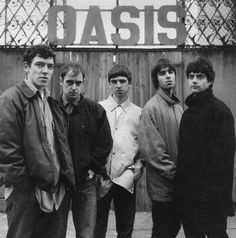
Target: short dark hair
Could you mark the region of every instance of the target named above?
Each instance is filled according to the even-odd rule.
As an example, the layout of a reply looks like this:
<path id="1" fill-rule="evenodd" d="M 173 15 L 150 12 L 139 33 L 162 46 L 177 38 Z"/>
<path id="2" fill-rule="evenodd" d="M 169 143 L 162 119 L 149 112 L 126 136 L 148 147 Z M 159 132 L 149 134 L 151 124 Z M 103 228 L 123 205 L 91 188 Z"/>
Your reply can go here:
<path id="1" fill-rule="evenodd" d="M 60 71 L 60 75 L 63 81 L 65 76 L 68 72 L 72 71 L 73 72 L 73 76 L 76 76 L 80 74 L 81 73 L 83 77 L 84 80 L 85 76 L 85 73 L 83 68 L 82 65 L 81 65 L 77 63 L 67 63 L 62 66 L 61 65 Z"/>
<path id="2" fill-rule="evenodd" d="M 132 79 L 131 72 L 129 68 L 125 65 L 121 64 L 116 64 L 109 70 L 108 75 L 108 79 L 109 83 L 112 77 L 113 78 L 120 76 L 126 77 L 129 83 L 131 83 Z"/>
<path id="3" fill-rule="evenodd" d="M 174 71 L 174 72 L 176 76 L 176 70 L 174 66 L 170 60 L 164 57 L 158 60 L 156 64 L 153 68 L 151 72 L 151 76 L 152 78 L 153 84 L 156 90 L 159 88 L 158 74 L 161 70 L 162 69 L 168 67 L 169 69 Z"/>
<path id="4" fill-rule="evenodd" d="M 43 44 L 38 44 L 40 45 L 36 45 L 32 46 L 25 51 L 23 60 L 30 66 L 34 58 L 38 55 L 38 56 L 46 59 L 49 58 L 53 58 L 54 64 L 55 62 L 55 58 L 56 54 L 55 53 L 49 45 Z"/>
<path id="5" fill-rule="evenodd" d="M 215 73 L 213 69 L 213 67 L 211 63 L 207 58 L 200 56 L 198 59 L 192 62 L 191 62 L 187 65 L 186 74 L 187 78 L 189 78 L 189 75 L 191 72 L 196 73 L 202 73 L 206 75 L 209 82 L 214 82 L 215 77 Z"/>

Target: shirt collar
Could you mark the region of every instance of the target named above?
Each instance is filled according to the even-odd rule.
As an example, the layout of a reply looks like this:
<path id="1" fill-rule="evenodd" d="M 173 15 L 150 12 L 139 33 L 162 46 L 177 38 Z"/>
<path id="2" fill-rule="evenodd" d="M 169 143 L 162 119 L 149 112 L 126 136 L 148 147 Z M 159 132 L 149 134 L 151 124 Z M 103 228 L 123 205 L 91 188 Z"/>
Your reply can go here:
<path id="1" fill-rule="evenodd" d="M 25 79 L 25 82 L 27 86 L 31 89 L 35 96 L 36 94 L 40 95 L 40 96 L 42 100 L 45 96 L 47 98 L 50 94 L 49 90 L 45 87 L 42 92 L 41 94 L 38 90 L 29 80 Z"/>
<path id="2" fill-rule="evenodd" d="M 173 94 L 172 95 L 171 97 L 170 97 L 160 90 L 157 90 L 157 94 L 159 94 L 168 104 L 173 105 L 176 103 L 179 103 L 180 102 L 178 98 Z"/>
<path id="3" fill-rule="evenodd" d="M 110 106 L 110 110 L 111 112 L 115 110 L 116 108 L 120 106 L 122 109 L 122 110 L 126 112 L 126 111 L 129 106 L 131 102 L 129 96 L 126 101 L 125 100 L 122 104 L 118 104 L 114 99 L 112 95 L 111 94 L 108 98 Z"/>
<path id="4" fill-rule="evenodd" d="M 81 94 L 79 99 L 72 102 L 69 102 L 64 95 L 63 93 L 61 97 L 62 99 L 63 106 L 67 106 L 69 104 L 73 104 L 74 106 L 78 105 L 78 102 L 82 99 L 82 95 Z"/>

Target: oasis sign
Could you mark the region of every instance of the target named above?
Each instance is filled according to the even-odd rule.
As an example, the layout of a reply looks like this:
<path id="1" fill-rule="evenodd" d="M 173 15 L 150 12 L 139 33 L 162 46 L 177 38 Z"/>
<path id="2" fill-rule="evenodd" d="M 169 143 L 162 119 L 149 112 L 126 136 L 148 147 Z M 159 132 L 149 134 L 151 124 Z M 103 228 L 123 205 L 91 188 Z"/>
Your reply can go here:
<path id="1" fill-rule="evenodd" d="M 99 6 L 90 6 L 85 19 L 78 17 L 77 11 L 72 6 L 54 6 L 49 9 L 48 16 L 48 39 L 51 44 L 64 46 L 67 45 L 91 45 L 106 46 L 111 45 L 122 46 L 153 45 L 179 45 L 184 43 L 187 35 L 185 26 L 182 20 L 186 15 L 185 10 L 181 7 L 177 5 L 163 5 L 156 11 L 153 6 L 145 6 L 141 14 L 141 10 L 133 6 L 117 6 L 111 10 L 109 18 L 104 21 L 104 17 L 102 17 L 102 10 L 100 10 Z M 63 34 L 58 34 L 58 16 L 63 15 Z M 107 34 L 108 25 L 114 29 Z M 134 20 L 139 20 L 139 23 L 135 23 Z M 124 18 L 124 14 L 129 17 Z M 82 33 L 78 37 L 78 32 Z"/>

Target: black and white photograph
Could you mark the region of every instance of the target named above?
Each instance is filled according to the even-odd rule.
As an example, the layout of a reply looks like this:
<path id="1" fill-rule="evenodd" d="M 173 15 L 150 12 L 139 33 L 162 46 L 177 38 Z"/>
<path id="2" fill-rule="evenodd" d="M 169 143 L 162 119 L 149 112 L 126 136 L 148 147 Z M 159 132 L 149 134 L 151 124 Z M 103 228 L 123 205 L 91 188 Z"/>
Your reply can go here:
<path id="1" fill-rule="evenodd" d="M 236 0 L 22 0 L 0 0 L 0 238 L 236 238 L 236 161 L 235 157 L 236 97 Z"/>

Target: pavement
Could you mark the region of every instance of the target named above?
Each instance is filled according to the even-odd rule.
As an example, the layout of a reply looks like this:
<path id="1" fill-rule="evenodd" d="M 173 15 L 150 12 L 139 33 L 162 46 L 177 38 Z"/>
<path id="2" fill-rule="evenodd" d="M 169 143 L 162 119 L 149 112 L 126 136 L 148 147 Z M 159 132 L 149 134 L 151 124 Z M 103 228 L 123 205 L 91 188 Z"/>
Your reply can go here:
<path id="1" fill-rule="evenodd" d="M 149 212 L 136 212 L 135 222 L 134 227 L 133 235 L 132 238 L 150 238 L 151 236 L 151 230 L 152 226 L 151 213 Z M 107 234 L 106 238 L 116 238 L 115 223 L 114 213 L 115 212 L 111 211 L 109 217 L 108 227 Z M 229 238 L 236 238 L 236 216 L 228 218 L 228 224 L 227 231 Z M 0 238 L 6 238 L 7 228 L 7 218 L 5 213 L 0 213 Z M 68 222 L 68 227 L 67 234 L 66 238 L 75 238 L 75 231 L 73 225 L 71 212 L 70 211 Z M 182 229 L 181 229 L 177 237 L 178 238 L 184 238 L 184 234 Z"/>

